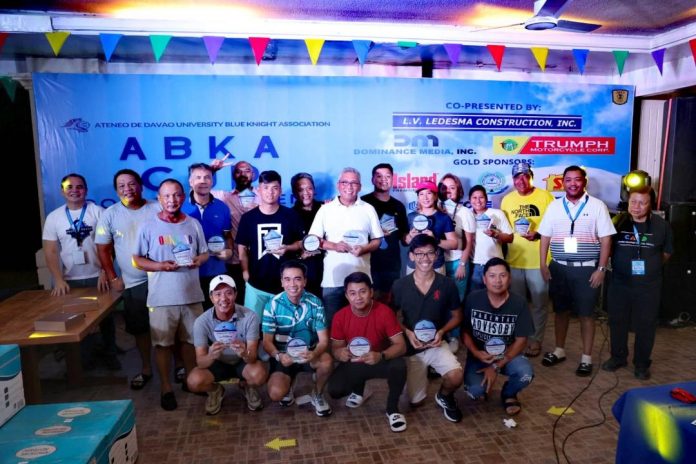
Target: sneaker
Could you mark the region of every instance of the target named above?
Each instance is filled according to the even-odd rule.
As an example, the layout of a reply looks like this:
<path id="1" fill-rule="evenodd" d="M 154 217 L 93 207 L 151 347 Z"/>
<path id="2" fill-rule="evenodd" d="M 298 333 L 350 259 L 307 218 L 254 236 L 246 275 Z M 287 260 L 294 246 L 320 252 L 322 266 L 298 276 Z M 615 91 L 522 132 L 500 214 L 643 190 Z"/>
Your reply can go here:
<path id="1" fill-rule="evenodd" d="M 280 406 L 283 407 L 287 407 L 292 406 L 295 402 L 295 398 L 294 393 L 292 387 L 291 388 L 288 392 L 279 402 Z"/>
<path id="2" fill-rule="evenodd" d="M 624 360 L 622 360 L 612 357 L 606 361 L 601 365 L 602 370 L 610 372 L 614 372 L 619 369 L 623 367 L 627 366 L 627 362 Z"/>
<path id="3" fill-rule="evenodd" d="M 446 396 L 438 392 L 436 395 L 435 400 L 438 405 L 443 408 L 443 412 L 446 419 L 452 422 L 457 423 L 462 420 L 462 413 L 457 404 L 456 400 L 452 394 Z"/>
<path id="4" fill-rule="evenodd" d="M 315 409 L 316 414 L 320 417 L 327 417 L 332 414 L 332 410 L 330 406 L 324 397 L 322 393 L 317 393 L 316 391 L 312 391 L 311 398 L 311 402 Z"/>
<path id="5" fill-rule="evenodd" d="M 205 410 L 207 415 L 214 415 L 218 414 L 221 409 L 222 403 L 225 395 L 225 391 L 224 387 L 220 384 L 215 384 L 217 388 L 213 391 L 207 393 L 207 399 L 205 405 Z"/>
<path id="6" fill-rule="evenodd" d="M 454 355 L 458 352 L 460 345 L 459 341 L 457 337 L 452 337 L 449 341 L 448 343 L 449 349 Z"/>
<path id="7" fill-rule="evenodd" d="M 247 403 L 248 409 L 252 411 L 260 411 L 263 407 L 263 403 L 256 387 L 246 386 L 245 387 L 241 387 L 244 393 Z"/>
<path id="8" fill-rule="evenodd" d="M 636 367 L 634 373 L 635 378 L 641 380 L 648 380 L 651 378 L 651 374 L 648 368 L 646 367 Z"/>

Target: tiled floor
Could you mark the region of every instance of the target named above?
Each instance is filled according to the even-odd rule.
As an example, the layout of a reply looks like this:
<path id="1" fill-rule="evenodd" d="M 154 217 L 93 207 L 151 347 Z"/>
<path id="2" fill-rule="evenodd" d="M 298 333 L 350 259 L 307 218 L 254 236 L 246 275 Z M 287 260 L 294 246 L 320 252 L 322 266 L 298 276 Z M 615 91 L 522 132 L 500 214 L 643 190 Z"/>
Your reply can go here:
<path id="1" fill-rule="evenodd" d="M 447 422 L 432 397 L 438 386 L 438 380 L 432 381 L 428 403 L 416 410 L 409 410 L 407 398 L 402 395 L 402 409 L 408 420 L 408 430 L 400 434 L 390 433 L 384 411 L 386 388 L 384 381 L 371 381 L 367 386 L 374 394 L 360 409 L 347 409 L 342 401 L 332 401 L 334 413 L 330 418 L 318 418 L 310 405 L 282 409 L 264 395 L 266 407 L 262 412 L 249 412 L 237 387 L 230 384 L 220 415 L 210 417 L 203 412 L 205 398 L 176 391 L 179 408 L 171 413 L 159 408 L 159 388 L 156 377 L 142 392 L 132 392 L 126 384 L 67 390 L 62 382 L 44 382 L 44 398 L 46 402 L 105 400 L 131 398 L 135 403 L 141 463 L 226 463 L 230 462 L 377 463 L 439 462 L 444 463 L 556 463 L 552 433 L 557 416 L 548 413 L 549 408 L 566 406 L 590 381 L 573 375 L 579 355 L 579 324 L 573 320 L 569 333 L 568 361 L 553 368 L 541 367 L 539 358 L 533 358 L 536 374 L 534 382 L 520 397 L 524 411 L 514 419 L 519 423 L 515 429 L 507 429 L 502 422 L 505 416 L 499 401 L 500 380 L 491 399 L 486 403 L 474 404 L 461 389 L 456 395 L 465 418 L 459 425 Z M 651 381 L 641 382 L 635 379 L 632 370 L 624 369 L 615 374 L 600 371 L 587 390 L 572 406 L 574 413 L 559 420 L 555 433 L 560 462 L 565 462 L 560 446 L 568 434 L 577 428 L 603 422 L 603 412 L 608 417 L 602 425 L 575 433 L 565 443 L 565 453 L 572 463 L 610 463 L 614 461 L 618 426 L 611 413 L 611 406 L 623 391 L 635 387 L 696 379 L 696 326 L 677 329 L 662 328 L 658 330 Z M 120 332 L 119 345 L 129 350 L 121 358 L 129 377 L 136 373 L 137 365 L 132 339 Z M 42 361 L 42 373 L 48 376 L 60 375 L 64 369 L 48 354 Z M 601 346 L 601 360 L 607 359 L 608 344 L 599 329 L 594 353 L 596 366 Z M 276 451 L 264 446 L 275 438 L 296 440 L 296 445 Z M 306 375 L 299 380 L 297 391 L 301 394 L 308 390 L 310 379 Z M 553 323 L 548 326 L 546 349 L 552 347 Z M 609 390 L 598 405 L 599 396 Z"/>

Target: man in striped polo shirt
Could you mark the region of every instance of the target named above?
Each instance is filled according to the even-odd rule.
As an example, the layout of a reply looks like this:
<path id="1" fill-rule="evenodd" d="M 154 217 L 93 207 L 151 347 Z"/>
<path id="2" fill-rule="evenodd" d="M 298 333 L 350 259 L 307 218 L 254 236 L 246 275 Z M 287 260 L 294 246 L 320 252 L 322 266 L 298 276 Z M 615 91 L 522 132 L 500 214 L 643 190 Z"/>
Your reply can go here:
<path id="1" fill-rule="evenodd" d="M 593 315 L 610 256 L 611 236 L 616 233 L 606 206 L 602 201 L 586 193 L 587 177 L 585 170 L 577 166 L 569 166 L 564 170 L 563 181 L 565 196 L 552 202 L 548 207 L 538 230 L 541 236 L 540 255 L 540 269 L 545 281 L 549 282 L 549 292 L 554 308 L 556 349 L 545 354 L 541 364 L 545 366 L 553 366 L 565 360 L 565 345 L 571 310 L 579 316 L 583 349 L 581 360 L 576 372 L 577 376 L 589 376 L 592 372 L 592 360 L 591 355 L 595 329 Z M 546 257 L 550 246 L 552 261 L 547 266 Z"/>

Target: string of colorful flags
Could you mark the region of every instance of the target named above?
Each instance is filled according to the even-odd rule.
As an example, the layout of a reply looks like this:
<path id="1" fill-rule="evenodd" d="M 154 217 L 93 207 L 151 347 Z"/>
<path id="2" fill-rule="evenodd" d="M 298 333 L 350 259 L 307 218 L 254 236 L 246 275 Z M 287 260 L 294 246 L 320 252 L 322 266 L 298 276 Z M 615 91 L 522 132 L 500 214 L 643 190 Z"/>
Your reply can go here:
<path id="1" fill-rule="evenodd" d="M 110 60 L 124 34 L 99 34 L 100 40 L 106 61 Z M 159 63 L 172 37 L 171 35 L 150 35 L 149 37 L 155 61 Z M 248 40 L 257 65 L 260 65 L 271 38 L 267 37 L 249 37 Z M 218 36 L 203 36 L 202 39 L 212 65 L 215 61 L 226 37 Z M 60 52 L 71 32 L 61 31 L 44 33 L 46 38 L 55 56 L 59 56 Z M 364 65 L 375 42 L 368 40 L 353 40 L 352 44 L 360 64 Z M 304 40 L 312 64 L 317 65 L 325 40 L 316 38 L 308 38 Z M 486 46 L 497 67 L 498 71 L 501 71 L 506 45 L 491 45 Z M 530 50 L 540 69 L 545 72 L 549 48 L 543 47 L 531 47 Z M 580 74 L 584 74 L 585 66 L 590 50 L 586 49 L 572 49 L 572 53 Z M 452 63 L 457 65 L 463 45 L 454 43 L 446 43 L 442 45 Z M 622 75 L 625 64 L 629 56 L 629 50 L 613 50 L 613 54 L 619 75 Z M 650 52 L 658 70 L 662 74 L 666 47 Z M 16 83 L 8 77 L 0 77 L 0 83 L 13 101 L 16 89 Z M 404 48 L 413 48 L 418 46 L 418 42 L 408 41 L 398 41 L 397 46 Z M 689 40 L 692 55 L 696 65 L 696 38 Z M 0 54 L 9 34 L 8 32 L 0 32 Z"/>

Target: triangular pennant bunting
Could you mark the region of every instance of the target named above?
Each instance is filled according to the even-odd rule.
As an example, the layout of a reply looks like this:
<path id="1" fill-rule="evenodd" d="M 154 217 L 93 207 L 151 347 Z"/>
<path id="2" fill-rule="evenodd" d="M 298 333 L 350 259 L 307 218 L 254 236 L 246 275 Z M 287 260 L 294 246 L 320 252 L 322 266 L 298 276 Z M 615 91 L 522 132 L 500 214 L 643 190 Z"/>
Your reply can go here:
<path id="1" fill-rule="evenodd" d="M 120 40 L 124 36 L 121 34 L 99 34 L 102 46 L 105 56 L 107 62 L 110 61 L 112 55 Z"/>
<path id="2" fill-rule="evenodd" d="M 12 78 L 5 76 L 0 77 L 0 82 L 4 88 L 8 96 L 13 103 L 15 101 L 17 82 L 12 79 Z"/>
<path id="3" fill-rule="evenodd" d="M 462 44 L 445 43 L 443 46 L 452 64 L 454 65 L 458 64 L 462 48 Z"/>
<path id="4" fill-rule="evenodd" d="M 364 65 L 368 54 L 370 50 L 373 45 L 373 42 L 369 40 L 353 40 L 352 43 L 358 59 L 360 64 Z"/>
<path id="5" fill-rule="evenodd" d="M 305 39 L 306 46 L 311 60 L 313 65 L 316 65 L 325 41 L 324 39 Z"/>
<path id="6" fill-rule="evenodd" d="M 268 45 L 270 41 L 270 38 L 264 37 L 250 37 L 248 39 L 252 49 L 257 64 L 259 66 Z"/>
<path id="7" fill-rule="evenodd" d="M 156 61 L 159 62 L 168 44 L 172 37 L 171 35 L 151 35 L 149 36 L 154 56 Z"/>
<path id="8" fill-rule="evenodd" d="M 624 50 L 614 50 L 613 53 L 617 66 L 618 71 L 620 76 L 622 75 L 624 68 L 625 62 L 629 54 L 629 52 Z"/>
<path id="9" fill-rule="evenodd" d="M 689 42 L 692 53 L 693 58 L 696 65 L 696 37 L 695 39 L 691 39 Z"/>
<path id="10" fill-rule="evenodd" d="M 496 64 L 499 72 L 501 70 L 501 66 L 503 57 L 505 50 L 505 45 L 487 45 L 487 47 Z"/>
<path id="11" fill-rule="evenodd" d="M 211 64 L 214 64 L 217 58 L 220 49 L 224 41 L 224 37 L 216 36 L 204 36 L 203 39 L 206 48 Z"/>
<path id="12" fill-rule="evenodd" d="M 572 52 L 580 73 L 581 75 L 585 73 L 584 72 L 586 61 L 589 53 L 589 49 L 573 49 Z"/>
<path id="13" fill-rule="evenodd" d="M 0 32 L 0 54 L 2 51 L 2 49 L 8 36 L 9 36 L 9 33 L 5 32 Z"/>
<path id="14" fill-rule="evenodd" d="M 55 56 L 58 56 L 65 42 L 70 34 L 69 32 L 58 31 L 60 32 L 50 32 L 44 33 L 53 51 Z"/>
<path id="15" fill-rule="evenodd" d="M 652 56 L 658 68 L 661 75 L 662 75 L 663 71 L 664 56 L 665 54 L 666 48 L 661 48 L 663 49 L 656 50 L 652 52 L 651 53 Z"/>
<path id="16" fill-rule="evenodd" d="M 531 51 L 537 62 L 541 70 L 545 72 L 546 63 L 549 51 L 549 48 L 539 47 L 531 47 Z"/>

